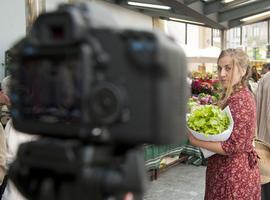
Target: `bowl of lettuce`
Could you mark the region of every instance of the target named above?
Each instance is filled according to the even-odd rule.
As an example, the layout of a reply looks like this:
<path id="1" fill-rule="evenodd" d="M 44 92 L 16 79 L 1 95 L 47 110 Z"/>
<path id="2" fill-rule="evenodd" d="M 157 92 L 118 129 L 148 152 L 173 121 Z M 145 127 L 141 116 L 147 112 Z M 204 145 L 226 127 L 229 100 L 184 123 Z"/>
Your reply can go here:
<path id="1" fill-rule="evenodd" d="M 187 117 L 187 125 L 190 132 L 198 139 L 206 141 L 223 141 L 227 140 L 230 136 L 233 129 L 233 124 L 234 124 L 229 107 L 228 106 L 223 110 L 222 110 L 218 107 L 214 105 L 202 105 L 195 108 Z"/>

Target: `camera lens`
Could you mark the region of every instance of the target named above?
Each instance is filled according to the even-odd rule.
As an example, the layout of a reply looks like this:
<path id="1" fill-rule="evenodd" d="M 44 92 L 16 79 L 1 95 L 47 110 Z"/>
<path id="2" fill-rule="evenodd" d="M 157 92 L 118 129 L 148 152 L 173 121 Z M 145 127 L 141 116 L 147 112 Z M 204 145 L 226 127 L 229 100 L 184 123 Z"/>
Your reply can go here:
<path id="1" fill-rule="evenodd" d="M 118 87 L 110 83 L 100 83 L 96 86 L 95 86 L 91 95 L 90 102 L 90 107 L 91 109 L 90 114 L 94 121 L 99 124 L 104 125 L 112 124 L 120 119 L 121 119 L 121 115 L 122 111 L 126 104 L 125 102 L 126 100 L 124 91 L 123 91 Z"/>

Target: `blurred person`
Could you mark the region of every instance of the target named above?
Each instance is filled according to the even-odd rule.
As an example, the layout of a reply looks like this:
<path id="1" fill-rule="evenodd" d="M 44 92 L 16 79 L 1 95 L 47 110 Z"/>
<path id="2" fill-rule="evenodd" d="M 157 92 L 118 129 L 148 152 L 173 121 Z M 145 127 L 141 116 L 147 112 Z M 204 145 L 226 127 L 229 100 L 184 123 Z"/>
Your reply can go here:
<path id="1" fill-rule="evenodd" d="M 10 92 L 10 90 L 11 76 L 9 75 L 7 76 L 2 80 L 1 84 L 1 88 L 4 94 L 8 96 L 9 96 Z"/>
<path id="2" fill-rule="evenodd" d="M 7 76 L 2 80 L 1 85 L 0 100 L 0 104 L 10 106 L 9 92 L 10 84 L 10 75 Z"/>
<path id="3" fill-rule="evenodd" d="M 257 159 L 257 154 L 252 144 L 255 136 L 256 124 L 256 103 L 254 97 L 248 88 L 247 83 L 249 72 L 249 59 L 246 53 L 240 49 L 228 49 L 222 51 L 218 59 L 218 71 L 219 79 L 223 88 L 223 94 L 219 104 L 222 109 L 229 105 L 234 122 L 234 126 L 231 135 L 228 140 L 221 142 L 211 142 L 198 140 L 190 132 L 188 135 L 190 142 L 195 146 L 201 147 L 216 153 L 208 159 L 206 175 L 205 200 L 230 200 L 234 199 L 241 200 L 261 200 L 261 194 L 260 177 Z"/>
<path id="4" fill-rule="evenodd" d="M 6 94 L 5 92 L 6 92 L 5 88 L 7 81 L 7 79 L 3 79 L 1 83 L 1 87 L 2 89 L 0 92 L 0 115 L 1 119 L 0 128 L 0 186 L 0 200 L 1 198 L 6 186 L 6 182 L 7 178 L 6 171 L 7 163 L 6 165 L 7 159 L 7 149 L 6 142 L 5 133 L 3 125 L 5 125 L 6 124 L 2 124 L 3 112 L 4 109 L 7 109 L 7 106 L 10 106 L 10 102 L 9 98 Z"/>
<path id="5" fill-rule="evenodd" d="M 258 72 L 256 66 L 254 66 L 256 65 L 252 66 L 251 71 L 251 75 L 248 81 L 248 85 L 249 89 L 254 93 L 252 94 L 255 94 L 257 89 L 258 83 L 257 83 L 261 77 L 261 76 Z"/>
<path id="6" fill-rule="evenodd" d="M 263 64 L 261 72 L 261 76 L 265 76 L 263 75 L 266 74 L 270 69 L 270 63 L 265 63 L 267 64 Z"/>
<path id="7" fill-rule="evenodd" d="M 270 64 L 265 66 L 263 69 L 264 74 L 262 78 L 260 79 L 256 93 L 257 117 L 257 130 L 258 138 L 267 143 L 270 144 Z M 270 199 L 270 183 L 269 183 L 262 185 L 262 200 L 266 200 Z"/>
<path id="8" fill-rule="evenodd" d="M 256 66 L 254 66 L 256 65 L 252 66 L 251 71 L 251 78 L 255 81 L 253 82 L 258 82 L 261 77 L 261 76 L 258 72 Z"/>
<path id="9" fill-rule="evenodd" d="M 10 102 L 9 95 L 10 80 L 10 76 L 6 76 L 2 81 L 1 84 L 1 88 L 2 90 L 0 92 L 0 121 L 5 128 L 5 126 L 10 117 L 9 108 L 11 104 Z"/>
<path id="10" fill-rule="evenodd" d="M 258 87 L 256 93 L 257 113 L 257 127 L 258 135 L 259 139 L 260 139 L 270 144 L 270 118 L 269 114 L 270 108 L 270 68 L 269 66 L 267 73 L 265 70 L 265 73 L 258 83 Z"/>
<path id="11" fill-rule="evenodd" d="M 12 120 L 10 119 L 7 124 L 5 128 L 6 141 L 7 153 L 6 157 L 7 169 L 11 163 L 15 160 L 17 153 L 20 144 L 34 140 L 35 137 L 18 131 L 14 129 L 12 124 Z M 8 181 L 6 189 L 3 195 L 2 200 L 25 200 L 25 199 L 20 193 L 11 181 Z"/>
<path id="12" fill-rule="evenodd" d="M 4 137 L 6 152 L 6 154 L 5 161 L 8 169 L 9 166 L 13 161 L 16 157 L 17 151 L 20 144 L 26 142 L 33 140 L 34 138 L 33 136 L 16 131 L 13 127 L 11 118 L 9 119 L 5 127 L 4 132 Z M 25 199 L 17 190 L 13 184 L 13 183 L 8 180 L 6 189 L 5 190 L 2 197 L 2 200 L 23 200 Z M 10 87 L 11 78 L 12 77 L 8 76 L 2 81 L 1 85 L 4 95 L 9 99 L 10 91 L 9 93 Z M 7 101 L 10 102 L 9 100 Z"/>
<path id="13" fill-rule="evenodd" d="M 1 84 L 0 99 L 0 103 L 2 106 L 5 105 L 10 106 L 10 101 L 8 95 L 9 91 L 8 87 L 9 89 L 10 80 L 10 76 L 6 76 L 2 81 Z"/>

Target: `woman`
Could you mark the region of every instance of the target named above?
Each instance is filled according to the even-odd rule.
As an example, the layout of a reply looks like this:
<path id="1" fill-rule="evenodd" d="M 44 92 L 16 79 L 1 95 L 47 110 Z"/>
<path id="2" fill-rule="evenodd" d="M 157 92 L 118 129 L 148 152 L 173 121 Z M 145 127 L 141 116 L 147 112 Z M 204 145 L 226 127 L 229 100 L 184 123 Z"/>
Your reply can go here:
<path id="1" fill-rule="evenodd" d="M 220 103 L 221 108 L 229 106 L 234 121 L 234 125 L 232 133 L 229 139 L 223 142 L 210 142 L 202 141 L 197 139 L 189 133 L 189 140 L 193 145 L 207 149 L 217 153 L 208 159 L 206 174 L 206 181 L 205 200 L 260 200 L 261 196 L 260 182 L 260 178 L 257 161 L 257 155 L 252 144 L 253 138 L 255 137 L 256 119 L 256 108 L 254 98 L 247 86 L 247 82 L 249 71 L 249 60 L 247 55 L 240 49 L 228 49 L 222 51 L 218 59 L 218 72 L 219 78 L 224 90 L 222 99 Z"/>
<path id="2" fill-rule="evenodd" d="M 252 78 L 254 82 L 258 82 L 261 77 L 261 76 L 258 72 L 256 66 L 254 66 L 256 65 L 252 66 L 251 73 L 251 78 Z"/>
<path id="3" fill-rule="evenodd" d="M 251 71 L 251 75 L 248 81 L 248 84 L 249 88 L 253 93 L 254 94 L 255 94 L 258 86 L 258 82 L 261 77 L 261 76 L 257 71 L 256 66 L 252 66 Z"/>

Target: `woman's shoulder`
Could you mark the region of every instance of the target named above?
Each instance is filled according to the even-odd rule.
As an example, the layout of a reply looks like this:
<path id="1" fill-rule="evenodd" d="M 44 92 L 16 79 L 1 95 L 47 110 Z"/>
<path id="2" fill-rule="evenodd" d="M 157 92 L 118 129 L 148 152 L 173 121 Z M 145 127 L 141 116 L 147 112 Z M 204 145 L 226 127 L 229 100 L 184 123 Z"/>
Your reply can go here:
<path id="1" fill-rule="evenodd" d="M 231 97 L 234 98 L 240 98 L 248 96 L 252 96 L 252 93 L 246 85 L 245 87 L 243 87 L 240 89 L 239 89 L 232 93 Z"/>
<path id="2" fill-rule="evenodd" d="M 229 102 L 233 104 L 234 104 L 240 103 L 244 105 L 250 104 L 248 105 L 253 104 L 255 103 L 255 101 L 254 97 L 252 93 L 248 88 L 249 87 L 245 87 L 233 93 L 229 99 Z"/>

